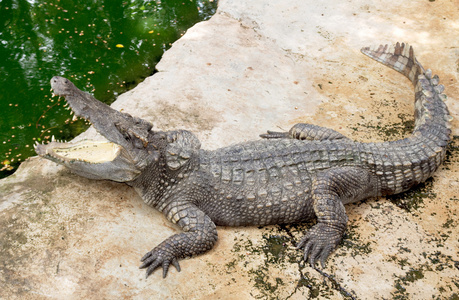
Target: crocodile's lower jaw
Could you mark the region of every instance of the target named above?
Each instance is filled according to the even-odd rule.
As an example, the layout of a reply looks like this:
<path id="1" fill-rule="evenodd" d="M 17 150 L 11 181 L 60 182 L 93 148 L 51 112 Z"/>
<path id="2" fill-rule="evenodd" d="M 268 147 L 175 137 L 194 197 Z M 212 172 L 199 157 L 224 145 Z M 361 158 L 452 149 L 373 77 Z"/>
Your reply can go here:
<path id="1" fill-rule="evenodd" d="M 110 142 L 100 141 L 84 140 L 75 144 L 71 143 L 62 143 L 52 142 L 46 145 L 37 145 L 36 148 L 40 155 L 52 156 L 55 159 L 62 161 L 79 161 L 94 164 L 114 161 L 116 157 L 120 154 L 121 148 L 119 145 Z"/>

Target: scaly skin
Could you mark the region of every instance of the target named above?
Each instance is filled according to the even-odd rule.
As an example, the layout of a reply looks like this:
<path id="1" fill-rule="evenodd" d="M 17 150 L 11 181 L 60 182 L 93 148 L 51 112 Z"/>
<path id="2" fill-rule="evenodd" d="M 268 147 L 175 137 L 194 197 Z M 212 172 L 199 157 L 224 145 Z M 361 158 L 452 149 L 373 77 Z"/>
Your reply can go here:
<path id="1" fill-rule="evenodd" d="M 343 205 L 370 197 L 400 193 L 429 178 L 444 160 L 446 146 L 450 138 L 449 113 L 444 103 L 443 86 L 438 85 L 438 77 L 432 75 L 430 70 L 425 71 L 415 58 L 411 46 L 398 44 L 394 47 L 363 48 L 363 53 L 402 73 L 410 79 L 415 87 L 415 129 L 411 136 L 399 141 L 379 143 L 364 143 L 356 142 L 331 129 L 309 124 L 296 124 L 288 133 L 270 132 L 261 136 L 265 139 L 235 145 L 212 151 L 200 150 L 200 142 L 192 133 L 182 130 L 166 132 L 152 130 L 148 122 L 119 113 L 114 113 L 111 108 L 94 104 L 95 99 L 83 93 L 65 79 L 56 77 L 51 81 L 56 94 L 64 95 L 76 113 L 81 106 L 95 107 L 83 116 L 91 120 L 99 132 L 131 154 L 136 170 L 124 175 L 117 175 L 116 179 L 125 176 L 125 182 L 134 187 L 146 202 L 165 214 L 168 219 L 182 228 L 182 233 L 171 236 L 144 256 L 141 268 L 147 268 L 147 276 L 157 268 L 162 266 L 164 278 L 171 263 L 180 271 L 179 259 L 203 253 L 211 249 L 217 240 L 216 225 L 233 226 L 260 225 L 301 222 L 317 217 L 317 222 L 298 243 L 298 247 L 304 249 L 304 257 L 312 266 L 319 260 L 322 265 L 341 240 L 346 228 L 348 219 Z M 72 168 L 72 162 L 56 156 L 51 150 L 57 145 L 38 145 L 37 152 L 41 155 Z M 104 173 L 99 168 L 96 173 L 99 178 L 110 177 Z M 114 121 L 108 121 L 102 116 L 110 114 Z M 149 164 L 141 167 L 146 156 Z"/>

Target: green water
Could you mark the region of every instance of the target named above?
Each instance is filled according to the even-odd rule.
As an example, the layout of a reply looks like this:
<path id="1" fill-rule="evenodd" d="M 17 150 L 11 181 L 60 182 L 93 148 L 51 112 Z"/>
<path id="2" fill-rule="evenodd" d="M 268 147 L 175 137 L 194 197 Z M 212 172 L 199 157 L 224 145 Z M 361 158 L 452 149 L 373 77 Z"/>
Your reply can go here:
<path id="1" fill-rule="evenodd" d="M 86 129 L 87 125 L 81 120 L 73 122 L 69 112 L 63 108 L 64 101 L 51 97 L 49 82 L 52 76 L 59 75 L 69 78 L 81 89 L 93 93 L 96 98 L 107 103 L 113 102 L 117 95 L 134 87 L 146 77 L 154 73 L 155 66 L 164 52 L 190 27 L 198 22 L 209 18 L 216 10 L 216 0 L 175 0 L 149 1 L 129 0 L 83 1 L 59 0 L 42 1 L 26 0 L 0 0 L 0 178 L 9 175 L 18 167 L 19 163 L 35 153 L 33 147 L 34 141 L 44 142 L 51 139 L 53 135 L 60 140 L 69 140 Z"/>

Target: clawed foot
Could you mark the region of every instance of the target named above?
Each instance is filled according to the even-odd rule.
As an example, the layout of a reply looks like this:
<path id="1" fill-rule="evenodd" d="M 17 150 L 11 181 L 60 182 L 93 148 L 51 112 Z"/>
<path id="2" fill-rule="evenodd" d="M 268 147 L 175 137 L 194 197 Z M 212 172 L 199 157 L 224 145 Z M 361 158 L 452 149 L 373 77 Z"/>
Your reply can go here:
<path id="1" fill-rule="evenodd" d="M 180 266 L 177 258 L 170 252 L 165 249 L 159 245 L 159 246 L 150 251 L 143 256 L 141 260 L 143 262 L 139 269 L 147 268 L 146 273 L 146 278 L 156 269 L 162 265 L 163 271 L 163 278 L 165 278 L 167 274 L 169 267 L 171 264 L 176 268 L 179 273 L 181 271 Z"/>
<path id="2" fill-rule="evenodd" d="M 311 267 L 315 267 L 316 262 L 320 261 L 322 268 L 325 268 L 325 262 L 328 257 L 331 253 L 337 246 L 340 242 L 343 236 L 343 230 L 340 228 L 334 227 L 331 225 L 322 223 L 318 223 L 308 231 L 304 237 L 300 241 L 297 246 L 297 249 L 304 248 L 304 260 L 309 262 Z"/>
<path id="3" fill-rule="evenodd" d="M 289 138 L 289 133 L 287 132 L 281 132 L 267 131 L 267 133 L 265 134 L 260 134 L 260 137 L 266 139 L 274 139 L 285 138 Z"/>

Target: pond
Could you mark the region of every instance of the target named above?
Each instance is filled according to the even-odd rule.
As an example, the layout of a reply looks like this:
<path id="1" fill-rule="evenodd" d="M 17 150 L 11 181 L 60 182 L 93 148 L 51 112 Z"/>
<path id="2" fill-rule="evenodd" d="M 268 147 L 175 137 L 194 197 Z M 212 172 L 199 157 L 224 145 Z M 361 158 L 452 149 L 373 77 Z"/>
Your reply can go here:
<path id="1" fill-rule="evenodd" d="M 88 128 L 83 120 L 73 121 L 69 111 L 64 108 L 65 101 L 52 97 L 49 82 L 52 76 L 59 75 L 69 78 L 80 88 L 91 93 L 98 99 L 106 103 L 112 103 L 117 95 L 133 88 L 146 77 L 154 73 L 156 64 L 164 52 L 193 25 L 209 18 L 216 12 L 217 0 L 161 0 L 154 1 L 126 0 L 94 1 L 51 0 L 46 2 L 31 0 L 2 0 L 0 4 L 1 25 L 0 30 L 0 62 L 0 178 L 13 173 L 20 163 L 28 157 L 34 155 L 33 143 L 49 141 L 53 135 L 58 140 L 69 140 Z"/>

